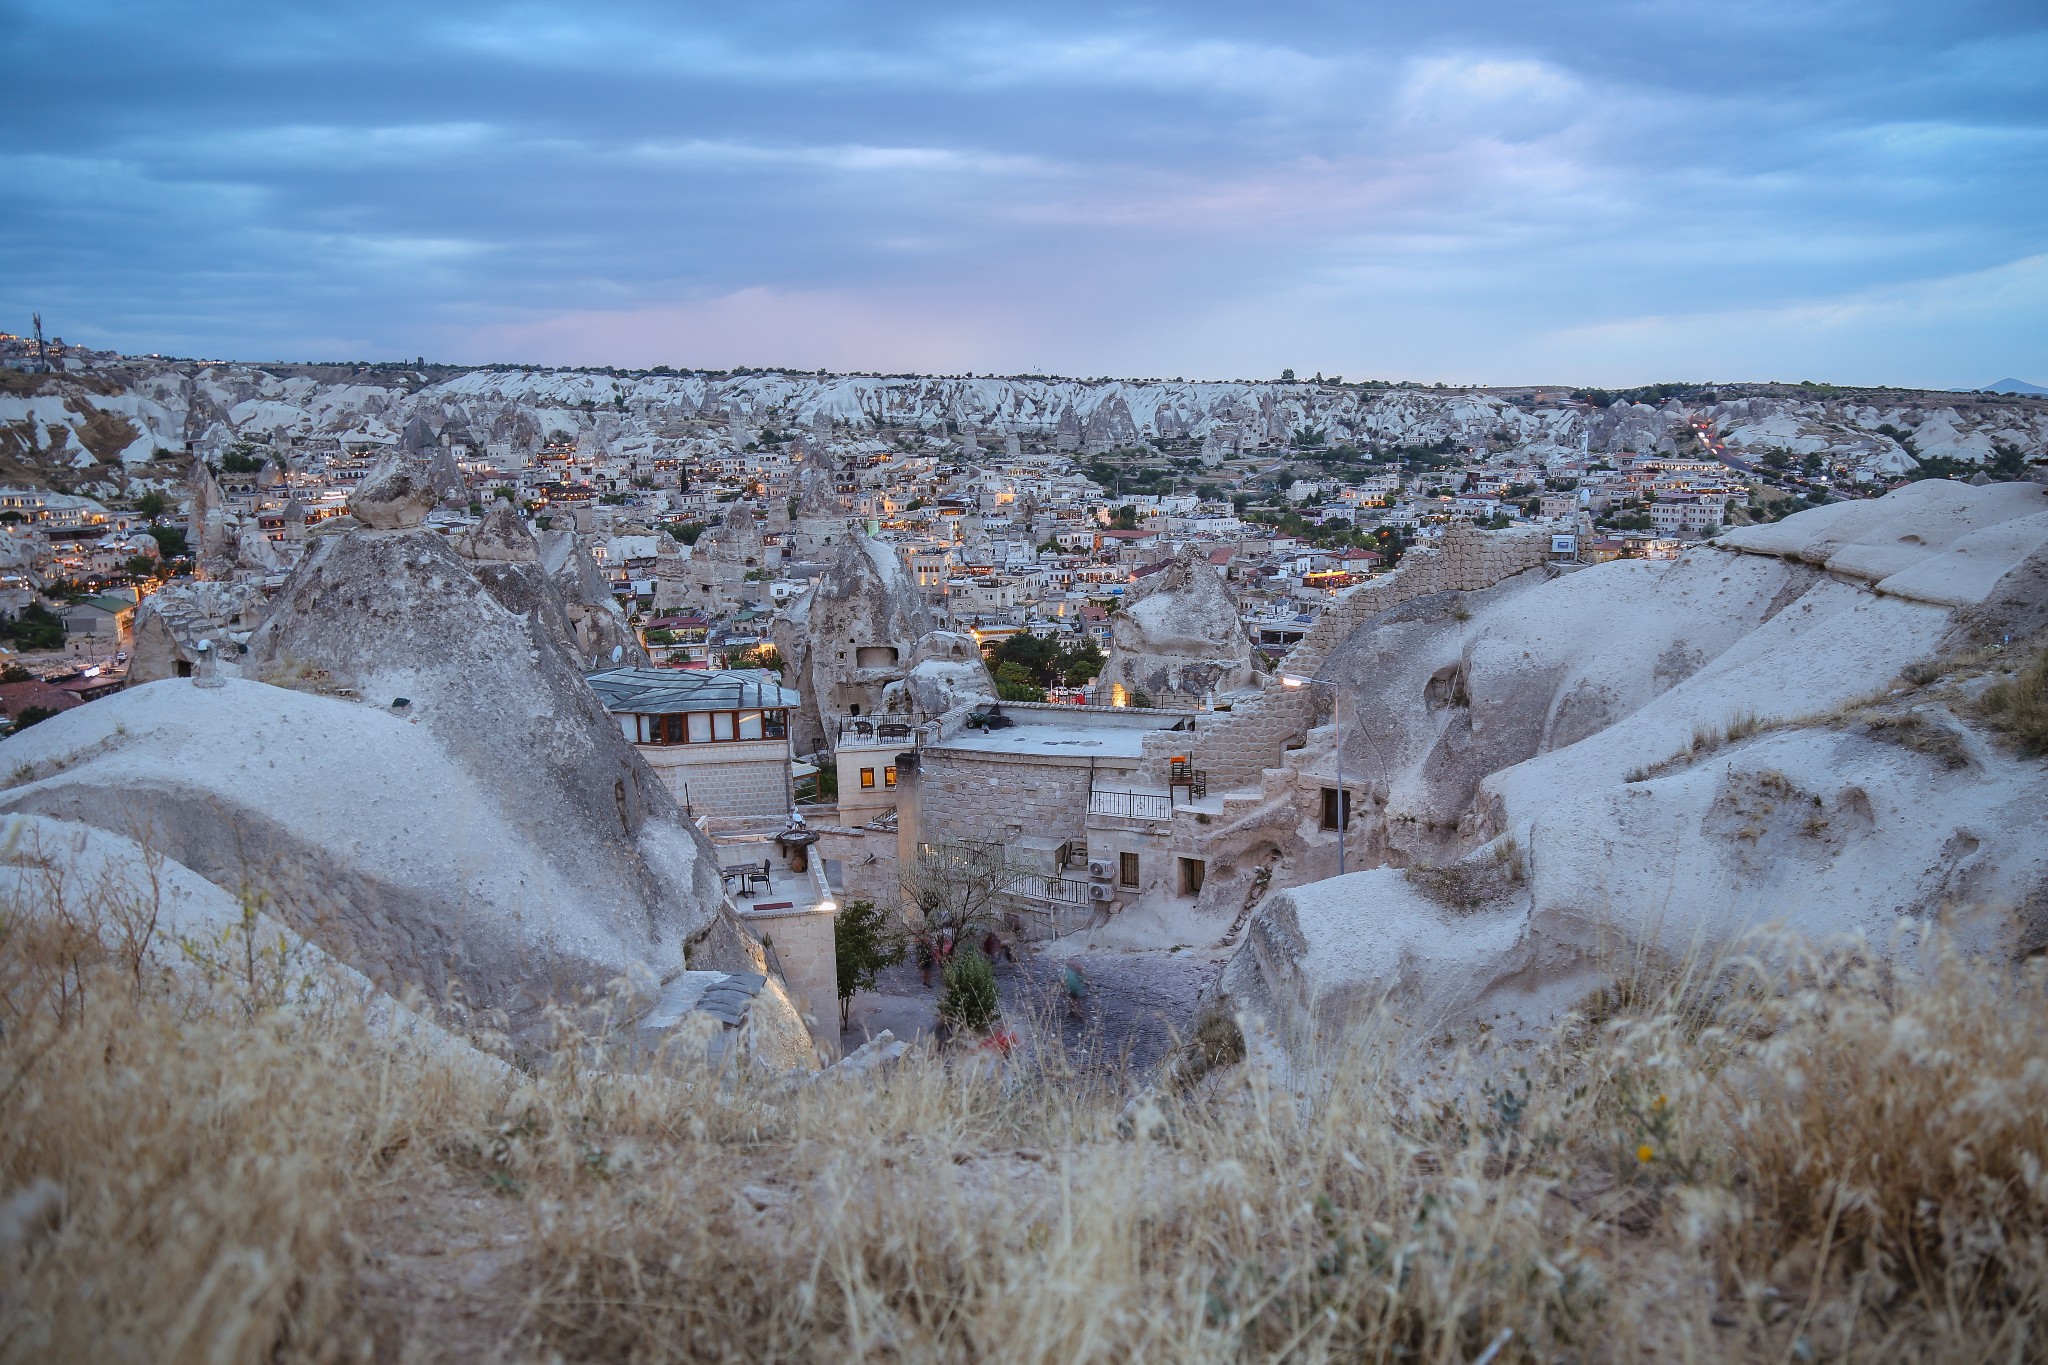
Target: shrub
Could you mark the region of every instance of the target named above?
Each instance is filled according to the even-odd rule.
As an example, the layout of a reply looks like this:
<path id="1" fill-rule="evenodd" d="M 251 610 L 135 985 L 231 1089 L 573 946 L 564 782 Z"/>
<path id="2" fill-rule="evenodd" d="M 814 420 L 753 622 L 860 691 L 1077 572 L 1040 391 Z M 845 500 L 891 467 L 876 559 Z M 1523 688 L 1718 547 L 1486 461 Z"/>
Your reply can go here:
<path id="1" fill-rule="evenodd" d="M 984 1034 L 994 1025 L 999 1013 L 999 994 L 992 964 L 972 947 L 960 949 L 945 969 L 943 990 L 939 1006 L 940 1016 L 950 1027 Z"/>

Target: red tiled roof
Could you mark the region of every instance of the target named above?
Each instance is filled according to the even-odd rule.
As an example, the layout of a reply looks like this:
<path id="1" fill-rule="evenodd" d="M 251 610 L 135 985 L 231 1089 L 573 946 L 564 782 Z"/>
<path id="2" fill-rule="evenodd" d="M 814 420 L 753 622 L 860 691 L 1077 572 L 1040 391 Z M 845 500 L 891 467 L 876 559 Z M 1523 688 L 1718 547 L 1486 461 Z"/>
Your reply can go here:
<path id="1" fill-rule="evenodd" d="M 4 714 L 10 722 L 24 710 L 35 706 L 51 712 L 70 710 L 85 703 L 74 693 L 40 680 L 0 684 L 0 714 Z"/>

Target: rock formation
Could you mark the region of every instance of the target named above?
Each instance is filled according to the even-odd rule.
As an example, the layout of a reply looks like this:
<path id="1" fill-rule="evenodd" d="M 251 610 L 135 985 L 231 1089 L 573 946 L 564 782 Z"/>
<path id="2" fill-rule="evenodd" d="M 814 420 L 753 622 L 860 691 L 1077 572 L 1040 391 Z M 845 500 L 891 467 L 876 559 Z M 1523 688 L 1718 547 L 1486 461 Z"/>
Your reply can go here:
<path id="1" fill-rule="evenodd" d="M 785 679 L 805 697 L 792 737 L 799 754 L 823 748 L 843 718 L 883 713 L 886 690 L 910 673 L 912 647 L 932 631 L 932 623 L 917 588 L 891 546 L 856 533 L 840 548 L 817 584 L 791 607 L 773 628 L 773 641 L 786 666 Z"/>
<path id="2" fill-rule="evenodd" d="M 1111 621 L 1111 648 L 1098 687 L 1113 694 L 1119 687 L 1126 698 L 1141 692 L 1160 705 L 1195 703 L 1256 686 L 1251 647 L 1235 603 L 1219 575 L 1196 551 L 1184 551 L 1166 568 L 1139 580 Z"/>
<path id="3" fill-rule="evenodd" d="M 458 981 L 470 1003 L 504 1010 L 529 1027 L 541 1002 L 626 975 L 648 987 L 682 968 L 685 943 L 714 927 L 724 905 L 714 854 L 585 685 L 560 636 L 569 629 L 538 560 L 501 517 L 471 536 L 469 560 L 444 538 L 422 529 L 363 529 L 318 539 L 251 640 L 243 677 L 209 691 L 173 679 L 134 688 L 15 737 L 8 752 L 27 779 L 7 791 L 1 806 L 127 834 L 142 830 L 159 852 L 217 885 L 264 897 L 284 922 L 389 989 L 417 981 L 438 996 Z M 383 521 L 404 521 L 407 491 L 387 485 L 358 508 Z"/>
<path id="4" fill-rule="evenodd" d="M 1502 1032 L 1535 1031 L 1605 980 L 1617 960 L 1661 962 L 1725 946 L 1744 928 L 1779 919 L 1813 935 L 1862 931 L 1880 948 L 1943 920 L 1968 943 L 1992 952 L 2048 946 L 2048 774 L 1977 724 L 1970 698 L 1988 682 L 1982 649 L 2048 626 L 2048 500 L 2034 484 L 1975 488 L 1929 480 L 1877 500 L 1829 507 L 1735 533 L 1669 562 L 1620 561 L 1570 572 L 1522 573 L 1485 590 L 1414 597 L 1361 623 L 1319 669 L 1339 684 L 1345 782 L 1353 804 L 1345 876 L 1335 877 L 1335 834 L 1317 829 L 1322 789 L 1335 787 L 1334 727 L 1326 725 L 1264 785 L 1262 805 L 1226 809 L 1213 857 L 1249 855 L 1260 838 L 1294 878 L 1327 877 L 1268 896 L 1224 978 L 1226 991 L 1273 1014 L 1330 1026 L 1387 998 L 1422 1031 L 1479 1020 Z"/>

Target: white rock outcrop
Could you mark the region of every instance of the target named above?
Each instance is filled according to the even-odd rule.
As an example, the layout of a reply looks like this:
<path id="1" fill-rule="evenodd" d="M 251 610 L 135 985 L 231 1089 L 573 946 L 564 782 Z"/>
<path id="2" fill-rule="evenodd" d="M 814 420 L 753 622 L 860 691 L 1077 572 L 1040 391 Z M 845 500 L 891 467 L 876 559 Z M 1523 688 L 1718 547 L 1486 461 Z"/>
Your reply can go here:
<path id="1" fill-rule="evenodd" d="M 1939 920 L 1985 952 L 2048 946 L 2048 773 L 1975 727 L 1961 689 L 1900 681 L 1908 665 L 2042 629 L 2048 618 L 2040 486 L 1916 486 L 1848 510 L 1820 509 L 1658 562 L 1621 561 L 1561 574 L 1524 573 L 1488 591 L 1417 598 L 1368 621 L 1324 661 L 1323 675 L 1341 681 L 1345 782 L 1353 797 L 1347 875 L 1335 877 L 1334 840 L 1305 809 L 1291 856 L 1297 873 L 1323 876 L 1265 898 L 1223 989 L 1280 1017 L 1327 1027 L 1385 1003 L 1428 1032 L 1477 1021 L 1511 1033 L 1535 1031 L 1626 965 L 1716 952 L 1745 929 L 1779 921 L 1816 936 L 1860 931 L 1877 944 L 1910 943 Z M 1333 728 L 1324 726 L 1294 763 L 1304 798 L 1334 780 Z"/>
<path id="2" fill-rule="evenodd" d="M 1166 568 L 1139 580 L 1121 608 L 1110 618 L 1111 648 L 1097 686 L 1110 692 L 1121 686 L 1126 696 L 1142 693 L 1159 705 L 1198 702 L 1256 686 L 1250 643 L 1235 602 L 1218 573 L 1194 550 L 1177 557 Z"/>

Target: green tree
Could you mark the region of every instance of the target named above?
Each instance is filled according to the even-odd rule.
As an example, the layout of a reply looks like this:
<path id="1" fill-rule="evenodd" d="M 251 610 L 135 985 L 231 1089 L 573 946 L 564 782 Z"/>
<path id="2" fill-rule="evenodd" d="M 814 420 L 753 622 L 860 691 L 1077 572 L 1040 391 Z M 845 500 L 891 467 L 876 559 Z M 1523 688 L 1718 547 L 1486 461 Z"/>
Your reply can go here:
<path id="1" fill-rule="evenodd" d="M 1099 676 L 1106 662 L 1105 656 L 1092 638 L 1082 640 L 1062 651 L 1058 663 L 1060 674 L 1065 684 L 1070 687 L 1084 686 Z"/>
<path id="2" fill-rule="evenodd" d="M 1110 529 L 1117 530 L 1130 531 L 1138 529 L 1138 514 L 1135 505 L 1125 505 L 1115 509 L 1111 515 Z"/>
<path id="3" fill-rule="evenodd" d="M 849 1026 L 850 1003 L 857 992 L 873 989 L 882 971 L 902 960 L 906 949 L 888 914 L 868 899 L 855 899 L 843 907 L 835 917 L 834 930 L 838 993 L 842 1032 Z"/>
<path id="4" fill-rule="evenodd" d="M 53 710 L 37 706 L 28 706 L 18 713 L 14 719 L 12 729 L 17 732 L 51 717 L 58 713 Z"/>
<path id="5" fill-rule="evenodd" d="M 145 492 L 135 500 L 134 509 L 139 515 L 152 520 L 163 515 L 168 508 L 168 501 L 160 491 L 152 489 Z"/>
<path id="6" fill-rule="evenodd" d="M 939 1016 L 951 1027 L 985 1035 L 995 1023 L 999 1015 L 1000 999 L 992 964 L 977 950 L 970 947 L 960 950 L 944 971 L 944 987 L 939 1005 Z"/>
<path id="7" fill-rule="evenodd" d="M 990 653 L 990 663 L 996 667 L 997 681 L 1001 681 L 1001 670 L 1006 665 L 1015 665 L 1022 669 L 1024 675 L 1019 681 L 1043 687 L 1058 681 L 1061 652 L 1058 645 L 1050 639 L 1025 632 L 1020 632 L 999 643 Z"/>
<path id="8" fill-rule="evenodd" d="M 703 522 L 685 522 L 683 523 L 669 523 L 664 528 L 674 539 L 685 545 L 693 546 L 707 528 Z"/>
<path id="9" fill-rule="evenodd" d="M 26 649 L 51 650 L 62 648 L 65 642 L 65 631 L 62 619 L 54 612 L 39 602 L 30 602 L 5 629 L 18 645 Z"/>
<path id="10" fill-rule="evenodd" d="M 166 526 L 150 526 L 146 532 L 157 541 L 161 555 L 166 559 L 184 556 L 190 554 L 185 532 L 178 528 Z"/>

